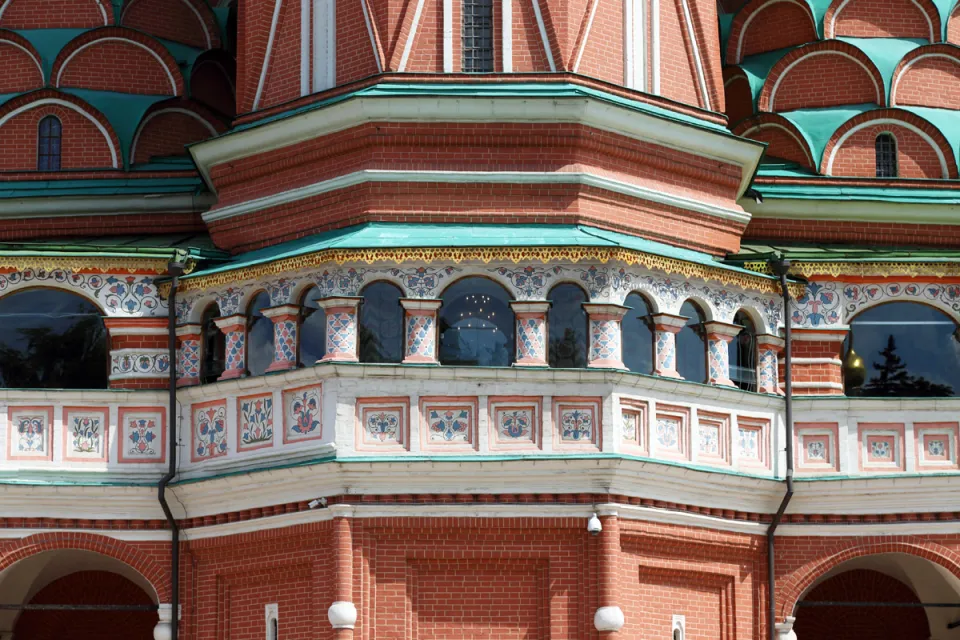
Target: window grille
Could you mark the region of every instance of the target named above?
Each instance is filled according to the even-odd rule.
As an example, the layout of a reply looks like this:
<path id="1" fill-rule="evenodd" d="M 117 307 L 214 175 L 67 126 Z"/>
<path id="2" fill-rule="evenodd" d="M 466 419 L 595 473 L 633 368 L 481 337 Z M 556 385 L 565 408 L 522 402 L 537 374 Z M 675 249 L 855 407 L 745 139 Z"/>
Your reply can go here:
<path id="1" fill-rule="evenodd" d="M 38 147 L 38 171 L 59 171 L 61 167 L 61 148 L 62 124 L 56 116 L 46 116 L 39 122 Z"/>
<path id="2" fill-rule="evenodd" d="M 488 73 L 494 71 L 493 47 L 493 0 L 463 0 L 463 26 L 462 37 L 463 59 L 463 71 L 469 73 Z"/>
<path id="3" fill-rule="evenodd" d="M 875 142 L 876 162 L 876 177 L 881 178 L 889 178 L 898 176 L 897 150 L 896 141 L 893 135 L 885 133 L 878 135 Z"/>

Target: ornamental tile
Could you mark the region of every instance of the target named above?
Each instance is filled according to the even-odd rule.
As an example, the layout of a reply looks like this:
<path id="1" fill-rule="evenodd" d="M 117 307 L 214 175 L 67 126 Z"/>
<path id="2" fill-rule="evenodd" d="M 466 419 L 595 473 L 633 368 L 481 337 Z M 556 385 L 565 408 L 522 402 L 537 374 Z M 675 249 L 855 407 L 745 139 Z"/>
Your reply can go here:
<path id="1" fill-rule="evenodd" d="M 119 410 L 119 427 L 118 431 L 119 449 L 119 463 L 161 463 L 165 461 L 166 445 L 166 432 L 165 409 L 161 407 L 129 408 L 122 406 Z"/>
<path id="2" fill-rule="evenodd" d="M 283 391 L 284 413 L 284 444 L 322 438 L 322 389 L 320 385 Z"/>
<path id="3" fill-rule="evenodd" d="M 408 447 L 409 439 L 408 435 L 409 397 L 385 397 L 383 398 L 357 398 L 357 425 L 358 429 L 357 446 L 359 450 L 405 451 Z"/>
<path id="4" fill-rule="evenodd" d="M 192 460 L 196 462 L 224 456 L 228 454 L 228 446 L 226 406 L 226 400 L 218 400 L 192 405 L 193 422 Z"/>
<path id="5" fill-rule="evenodd" d="M 274 440 L 274 431 L 273 394 L 268 393 L 241 397 L 237 401 L 238 427 L 237 452 L 243 452 L 272 447 Z"/>
<path id="6" fill-rule="evenodd" d="M 429 397 L 420 399 L 421 415 L 421 447 L 425 450 L 472 450 L 476 449 L 478 417 L 476 397 Z"/>
<path id="7" fill-rule="evenodd" d="M 601 413 L 602 398 L 560 397 L 554 397 L 553 408 L 553 418 L 555 426 L 554 435 L 554 449 L 582 449 L 594 451 L 601 450 Z"/>
<path id="8" fill-rule="evenodd" d="M 64 460 L 80 462 L 104 462 L 108 461 L 109 409 L 104 407 L 95 408 L 65 407 L 63 411 L 63 426 Z"/>
<path id="9" fill-rule="evenodd" d="M 503 396 L 488 398 L 488 418 L 490 422 L 490 450 L 510 450 L 539 449 L 542 438 L 542 401 L 540 397 Z"/>
<path id="10" fill-rule="evenodd" d="M 11 407 L 8 411 L 8 428 L 9 458 L 13 460 L 24 460 L 49 461 L 53 459 L 52 439 L 53 407 Z"/>

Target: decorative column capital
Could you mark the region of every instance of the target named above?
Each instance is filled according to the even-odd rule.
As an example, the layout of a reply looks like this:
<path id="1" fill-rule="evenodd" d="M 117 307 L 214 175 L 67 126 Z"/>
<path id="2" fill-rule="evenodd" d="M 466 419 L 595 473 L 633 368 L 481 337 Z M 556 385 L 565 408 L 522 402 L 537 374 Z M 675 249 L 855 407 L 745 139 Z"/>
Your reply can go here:
<path id="1" fill-rule="evenodd" d="M 326 344 L 325 353 L 321 361 L 355 362 L 359 360 L 358 353 L 358 328 L 357 315 L 359 306 L 363 299 L 360 297 L 344 296 L 342 297 L 330 297 L 319 300 L 318 305 L 325 311 L 326 319 Z"/>
<path id="2" fill-rule="evenodd" d="M 708 339 L 715 340 L 721 340 L 727 343 L 731 342 L 743 329 L 743 326 L 717 321 L 708 321 L 703 323 L 704 328 Z"/>
<path id="3" fill-rule="evenodd" d="M 284 318 L 289 316 L 295 319 L 297 318 L 301 310 L 301 306 L 292 304 L 285 304 L 277 306 L 261 309 L 262 315 L 276 322 L 276 318 Z"/>
<path id="4" fill-rule="evenodd" d="M 516 320 L 516 350 L 514 366 L 527 367 L 548 367 L 546 346 L 548 342 L 546 316 L 551 305 L 550 301 L 512 301 L 510 305 L 514 312 Z"/>
<path id="5" fill-rule="evenodd" d="M 181 325 L 176 328 L 176 334 L 179 342 L 177 369 L 177 387 L 196 385 L 200 383 L 200 343 L 203 327 L 199 324 L 189 323 Z"/>
<path id="6" fill-rule="evenodd" d="M 438 328 L 437 317 L 438 311 L 442 304 L 442 300 L 436 299 L 418 299 L 404 298 L 400 300 L 405 312 L 405 329 L 404 333 L 405 355 L 403 363 L 408 364 L 439 364 L 437 351 L 438 341 Z"/>
<path id="7" fill-rule="evenodd" d="M 783 349 L 785 345 L 785 340 L 778 336 L 771 334 L 758 334 L 756 337 L 756 342 L 759 348 L 769 349 L 779 354 Z"/>
<path id="8" fill-rule="evenodd" d="M 797 636 L 793 629 L 795 621 L 795 617 L 787 617 L 783 623 L 778 623 L 775 625 L 777 633 L 778 640 L 797 640 Z"/>
<path id="9" fill-rule="evenodd" d="M 274 326 L 274 360 L 266 370 L 266 372 L 282 371 L 297 368 L 297 345 L 301 307 L 293 304 L 285 304 L 279 306 L 262 309 L 261 313 L 272 321 Z"/>
<path id="10" fill-rule="evenodd" d="M 241 314 L 228 315 L 214 320 L 215 325 L 226 335 L 225 346 L 225 371 L 217 380 L 225 380 L 239 378 L 246 375 L 245 359 L 246 351 L 246 338 L 248 322 L 248 316 Z"/>
<path id="11" fill-rule="evenodd" d="M 176 328 L 176 336 L 182 338 L 189 338 L 194 337 L 198 339 L 202 333 L 202 325 L 195 323 L 180 324 Z"/>
<path id="12" fill-rule="evenodd" d="M 666 331 L 675 334 L 680 332 L 690 318 L 689 317 L 665 313 L 660 313 L 651 315 L 656 331 Z"/>
<path id="13" fill-rule="evenodd" d="M 621 320 L 629 309 L 625 306 L 614 304 L 598 304 L 586 303 L 582 305 L 589 317 L 590 335 L 590 344 L 588 368 L 604 368 L 627 369 L 622 360 L 622 339 Z"/>
<path id="14" fill-rule="evenodd" d="M 352 602 L 344 601 L 336 601 L 331 604 L 328 610 L 328 619 L 333 629 L 354 629 L 358 616 L 356 607 Z"/>

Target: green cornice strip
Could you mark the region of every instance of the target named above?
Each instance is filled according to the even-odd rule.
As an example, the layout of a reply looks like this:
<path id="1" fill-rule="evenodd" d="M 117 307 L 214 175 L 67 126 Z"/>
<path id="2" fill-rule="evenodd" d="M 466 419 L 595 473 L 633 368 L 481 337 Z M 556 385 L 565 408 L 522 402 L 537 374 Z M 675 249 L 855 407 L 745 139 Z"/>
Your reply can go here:
<path id="1" fill-rule="evenodd" d="M 0 201 L 7 199 L 64 197 L 73 196 L 105 196 L 167 194 L 181 193 L 186 194 L 198 194 L 205 191 L 204 183 L 197 175 L 190 176 L 163 178 L 79 179 L 20 181 L 0 181 Z"/>

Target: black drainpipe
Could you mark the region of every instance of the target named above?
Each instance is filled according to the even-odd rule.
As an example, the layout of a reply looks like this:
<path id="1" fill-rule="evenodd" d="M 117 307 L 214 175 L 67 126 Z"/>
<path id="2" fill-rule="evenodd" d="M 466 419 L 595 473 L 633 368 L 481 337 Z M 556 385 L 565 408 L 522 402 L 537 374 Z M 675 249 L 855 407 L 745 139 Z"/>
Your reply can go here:
<path id="1" fill-rule="evenodd" d="M 177 470 L 178 419 L 174 418 L 178 415 L 176 394 L 177 388 L 176 310 L 176 296 L 179 277 L 186 271 L 183 256 L 179 254 L 168 263 L 168 273 L 172 278 L 168 300 L 169 380 L 169 407 L 168 411 L 169 435 L 168 471 L 160 480 L 158 486 L 158 499 L 171 530 L 172 536 L 171 545 L 171 639 L 177 640 L 179 621 L 179 568 L 180 552 L 179 545 L 180 531 L 166 499 L 166 489 L 170 481 L 175 477 Z"/>
<path id="2" fill-rule="evenodd" d="M 777 640 L 776 623 L 775 566 L 775 533 L 789 504 L 794 493 L 793 481 L 794 469 L 792 395 L 792 332 L 790 312 L 790 297 L 787 281 L 787 273 L 791 265 L 790 260 L 780 259 L 770 263 L 774 273 L 778 275 L 782 294 L 785 331 L 784 359 L 785 363 L 785 421 L 786 449 L 786 491 L 769 527 L 767 533 L 768 587 L 769 598 L 770 640 Z"/>

